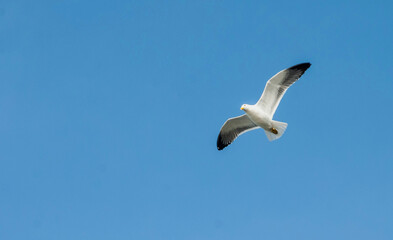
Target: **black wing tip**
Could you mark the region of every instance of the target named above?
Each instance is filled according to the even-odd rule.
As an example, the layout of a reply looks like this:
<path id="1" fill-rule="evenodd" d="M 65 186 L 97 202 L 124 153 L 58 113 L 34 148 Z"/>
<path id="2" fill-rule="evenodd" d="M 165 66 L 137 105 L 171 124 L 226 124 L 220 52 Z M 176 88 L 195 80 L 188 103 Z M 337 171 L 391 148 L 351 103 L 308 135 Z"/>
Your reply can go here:
<path id="1" fill-rule="evenodd" d="M 220 133 L 217 140 L 217 148 L 220 152 L 222 150 L 230 144 L 225 144 L 222 140 L 222 138 L 221 133 Z"/>
<path id="2" fill-rule="evenodd" d="M 305 63 L 301 63 L 291 67 L 288 69 L 295 70 L 299 70 L 306 71 L 311 65 L 311 63 L 307 62 Z"/>

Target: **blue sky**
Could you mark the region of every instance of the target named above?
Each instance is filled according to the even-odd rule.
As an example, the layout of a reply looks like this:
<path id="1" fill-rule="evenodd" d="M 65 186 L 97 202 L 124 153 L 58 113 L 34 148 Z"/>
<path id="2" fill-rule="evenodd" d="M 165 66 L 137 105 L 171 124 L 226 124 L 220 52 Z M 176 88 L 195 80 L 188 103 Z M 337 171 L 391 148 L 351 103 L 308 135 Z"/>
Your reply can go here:
<path id="1" fill-rule="evenodd" d="M 92 1 L 13 1 L 0 1 L 0 239 L 75 239 L 141 239 L 146 240 L 205 239 L 378 239 L 393 239 L 393 177 L 392 120 L 393 4 L 388 1 Z M 223 151 L 216 151 L 216 140 L 221 126 L 227 118 L 241 115 L 240 106 L 244 103 L 253 104 L 258 100 L 268 79 L 282 69 L 307 61 L 313 64 L 300 80 L 289 89 L 275 115 L 275 119 L 289 123 L 287 131 L 279 141 L 269 142 L 263 131 L 253 131 L 243 135 Z"/>

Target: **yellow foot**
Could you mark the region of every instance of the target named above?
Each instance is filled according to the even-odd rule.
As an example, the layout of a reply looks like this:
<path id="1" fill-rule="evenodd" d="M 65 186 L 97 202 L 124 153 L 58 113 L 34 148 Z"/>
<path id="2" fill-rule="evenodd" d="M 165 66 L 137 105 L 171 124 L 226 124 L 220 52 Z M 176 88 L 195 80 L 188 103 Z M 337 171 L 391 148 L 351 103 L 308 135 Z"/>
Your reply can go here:
<path id="1" fill-rule="evenodd" d="M 270 131 L 274 134 L 278 134 L 278 133 L 277 129 L 273 128 L 271 128 Z"/>

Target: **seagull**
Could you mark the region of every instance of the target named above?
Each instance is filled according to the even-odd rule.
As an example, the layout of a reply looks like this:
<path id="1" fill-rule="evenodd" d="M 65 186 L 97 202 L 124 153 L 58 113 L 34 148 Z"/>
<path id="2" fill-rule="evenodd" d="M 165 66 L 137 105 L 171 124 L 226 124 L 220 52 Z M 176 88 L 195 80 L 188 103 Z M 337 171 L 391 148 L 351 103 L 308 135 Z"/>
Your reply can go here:
<path id="1" fill-rule="evenodd" d="M 264 129 L 268 139 L 271 141 L 275 140 L 281 137 L 287 128 L 288 123 L 272 120 L 274 114 L 283 96 L 288 88 L 301 77 L 304 73 L 311 65 L 310 63 L 302 63 L 283 70 L 278 73 L 269 80 L 266 85 L 262 95 L 256 104 L 254 105 L 243 104 L 240 109 L 246 113 L 244 115 L 228 119 L 221 128 L 217 141 L 217 146 L 218 150 L 222 150 L 233 142 L 237 137 L 246 132 L 260 128 Z"/>

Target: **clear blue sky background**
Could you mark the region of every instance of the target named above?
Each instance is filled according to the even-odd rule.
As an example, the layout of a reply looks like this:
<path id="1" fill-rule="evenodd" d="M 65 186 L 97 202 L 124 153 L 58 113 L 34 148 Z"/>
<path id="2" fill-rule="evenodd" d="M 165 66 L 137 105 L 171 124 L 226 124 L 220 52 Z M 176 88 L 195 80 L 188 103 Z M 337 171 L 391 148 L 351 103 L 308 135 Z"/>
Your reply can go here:
<path id="1" fill-rule="evenodd" d="M 393 150 L 392 146 L 393 94 L 392 68 L 393 56 L 393 6 L 391 1 L 170 1 L 13 1 L 0 2 L 0 239 L 80 240 L 93 239 L 177 240 L 266 239 L 370 239 L 393 240 Z M 227 118 L 241 114 L 240 107 L 243 103 L 253 104 L 258 100 L 268 79 L 282 69 L 306 61 L 313 64 L 303 77 L 287 92 L 274 118 L 289 123 L 288 130 L 280 140 L 269 143 L 263 131 L 254 131 L 243 135 L 222 152 L 216 150 L 216 140 L 220 128 Z"/>

